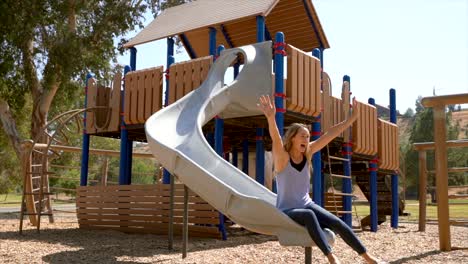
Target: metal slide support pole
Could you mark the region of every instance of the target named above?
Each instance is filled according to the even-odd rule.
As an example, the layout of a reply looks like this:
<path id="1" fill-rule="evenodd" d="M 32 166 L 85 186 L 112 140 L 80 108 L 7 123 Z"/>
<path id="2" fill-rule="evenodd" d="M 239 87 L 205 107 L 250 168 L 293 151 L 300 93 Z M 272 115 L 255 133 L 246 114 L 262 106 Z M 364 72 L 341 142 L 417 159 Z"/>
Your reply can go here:
<path id="1" fill-rule="evenodd" d="M 370 197 L 369 201 L 370 205 L 370 229 L 372 232 L 376 232 L 378 228 L 378 214 L 377 191 L 377 180 L 378 162 L 378 158 L 376 155 L 373 160 L 369 161 L 369 173 L 370 171 L 369 180 L 369 191 Z M 373 98 L 369 98 L 368 101 L 369 104 L 375 106 L 375 101 Z"/>
<path id="2" fill-rule="evenodd" d="M 312 188 L 313 196 L 312 198 L 315 203 L 323 207 L 323 197 L 324 193 L 323 186 L 322 165 L 321 158 L 321 151 L 317 151 L 317 152 L 313 154 L 312 162 L 313 168 L 313 177 L 312 182 L 313 180 Z M 321 129 L 320 116 L 318 116 L 312 124 L 311 139 L 316 141 L 321 135 Z M 313 57 L 320 58 L 320 49 L 313 49 Z"/>
<path id="3" fill-rule="evenodd" d="M 174 197 L 175 193 L 174 180 L 174 176 L 171 174 L 169 174 L 170 194 L 170 206 L 169 217 L 168 236 L 168 249 L 171 250 L 173 249 L 174 231 L 173 227 L 174 219 Z"/>
<path id="4" fill-rule="evenodd" d="M 169 69 L 171 65 L 175 62 L 174 55 L 174 40 L 172 37 L 168 37 L 170 38 L 167 38 L 167 54 L 166 71 L 165 75 L 166 81 L 166 86 L 164 102 L 164 106 L 167 107 L 169 103 L 169 95 L 171 91 L 169 90 L 170 84 L 169 73 L 170 75 Z M 165 168 L 163 171 L 163 176 L 162 183 L 167 185 L 170 181 L 170 174 Z"/>
<path id="5" fill-rule="evenodd" d="M 343 158 L 348 160 L 343 161 L 343 176 L 351 176 L 351 168 L 352 148 L 352 144 L 349 142 L 344 142 L 342 148 L 343 154 Z M 343 210 L 348 212 L 352 211 L 352 196 L 343 196 Z M 351 179 L 346 179 L 346 178 L 342 180 L 342 193 L 352 193 L 352 186 Z M 344 213 L 341 218 L 348 226 L 352 227 L 352 214 Z M 343 78 L 343 82 L 350 82 L 350 77 L 346 75 Z M 348 94 L 344 96 L 349 96 Z"/>
<path id="6" fill-rule="evenodd" d="M 187 257 L 188 241 L 188 190 L 189 190 L 187 186 L 185 184 L 184 186 L 184 206 L 183 225 L 183 234 L 182 257 L 183 259 Z"/>
<path id="7" fill-rule="evenodd" d="M 312 247 L 305 247 L 305 264 L 312 264 Z"/>
<path id="8" fill-rule="evenodd" d="M 80 182 L 80 186 L 87 186 L 88 176 L 89 153 L 90 138 L 90 136 L 87 132 L 86 129 L 87 111 L 84 111 L 83 124 L 83 139 L 82 148 L 81 169 Z M 92 74 L 88 73 L 86 77 L 85 92 L 85 97 L 84 106 L 85 110 L 87 108 L 88 88 L 88 81 L 91 77 L 92 79 Z"/>
<path id="9" fill-rule="evenodd" d="M 391 226 L 393 228 L 398 228 L 399 214 L 399 204 L 398 181 L 398 174 L 395 173 L 391 175 L 391 179 L 392 201 L 392 205 Z M 396 93 L 395 89 L 390 89 L 390 121 L 394 124 L 398 123 L 397 122 L 396 109 Z"/>

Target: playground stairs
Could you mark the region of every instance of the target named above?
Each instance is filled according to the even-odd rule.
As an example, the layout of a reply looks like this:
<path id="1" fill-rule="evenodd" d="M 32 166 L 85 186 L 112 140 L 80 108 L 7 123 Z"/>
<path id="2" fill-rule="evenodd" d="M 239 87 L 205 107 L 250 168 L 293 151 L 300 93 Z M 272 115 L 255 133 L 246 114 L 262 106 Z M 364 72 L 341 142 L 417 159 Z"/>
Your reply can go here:
<path id="1" fill-rule="evenodd" d="M 377 195 L 378 225 L 386 221 L 386 216 L 392 214 L 392 196 L 390 180 L 390 175 L 388 174 L 378 172 L 377 177 Z M 357 184 L 367 199 L 370 200 L 370 191 L 369 176 L 367 172 L 366 174 L 362 173 L 355 173 L 356 184 Z M 404 211 L 405 205 L 404 200 L 400 198 L 399 201 L 399 216 L 408 215 Z M 370 226 L 370 215 L 361 220 L 362 226 Z"/>

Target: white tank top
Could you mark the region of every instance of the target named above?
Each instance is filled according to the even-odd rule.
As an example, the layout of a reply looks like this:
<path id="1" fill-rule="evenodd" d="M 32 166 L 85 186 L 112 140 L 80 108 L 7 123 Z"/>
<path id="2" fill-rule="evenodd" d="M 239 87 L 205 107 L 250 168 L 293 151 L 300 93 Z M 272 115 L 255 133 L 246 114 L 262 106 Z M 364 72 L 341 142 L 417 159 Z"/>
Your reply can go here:
<path id="1" fill-rule="evenodd" d="M 310 186 L 310 182 L 309 161 L 307 161 L 305 165 L 300 172 L 292 166 L 290 161 L 288 161 L 288 164 L 284 170 L 277 174 L 276 178 L 277 190 L 277 196 L 276 207 L 283 211 L 288 209 L 299 208 L 304 208 L 313 202 L 309 195 Z"/>

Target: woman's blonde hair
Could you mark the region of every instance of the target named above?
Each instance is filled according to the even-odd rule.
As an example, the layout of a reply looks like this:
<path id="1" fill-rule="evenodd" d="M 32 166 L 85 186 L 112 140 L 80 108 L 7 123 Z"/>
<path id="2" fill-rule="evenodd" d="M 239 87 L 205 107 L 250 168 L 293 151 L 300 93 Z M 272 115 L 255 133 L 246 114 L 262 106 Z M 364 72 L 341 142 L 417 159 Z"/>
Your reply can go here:
<path id="1" fill-rule="evenodd" d="M 297 134 L 302 127 L 308 131 L 309 131 L 309 129 L 307 125 L 300 123 L 292 123 L 287 130 L 283 138 L 283 146 L 285 151 L 289 153 L 292 147 L 292 138 L 297 135 Z M 310 153 L 308 146 L 306 149 L 305 155 L 308 161 L 310 161 L 313 153 Z"/>

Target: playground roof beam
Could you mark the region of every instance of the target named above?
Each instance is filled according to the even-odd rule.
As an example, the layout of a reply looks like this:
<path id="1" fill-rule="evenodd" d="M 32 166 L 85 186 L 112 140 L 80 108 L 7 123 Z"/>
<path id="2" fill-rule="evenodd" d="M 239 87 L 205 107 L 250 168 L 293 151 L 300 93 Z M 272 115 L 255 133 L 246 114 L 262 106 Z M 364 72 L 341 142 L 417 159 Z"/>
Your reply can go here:
<path id="1" fill-rule="evenodd" d="M 269 33 L 282 31 L 287 36 L 296 34 L 298 29 L 302 33 L 290 39 L 288 43 L 307 52 L 319 47 L 329 48 L 328 42 L 313 5 L 310 1 L 296 0 L 233 0 L 229 1 L 219 0 L 198 0 L 185 4 L 167 9 L 157 17 L 144 29 L 126 44 L 126 48 L 172 36 L 184 34 L 192 45 L 193 51 L 200 57 L 209 55 L 206 45 L 207 30 L 211 27 L 229 35 L 231 44 L 223 38 L 218 38 L 216 46 L 220 45 L 237 47 L 254 43 L 256 38 L 256 16 L 265 16 L 265 23 Z"/>

